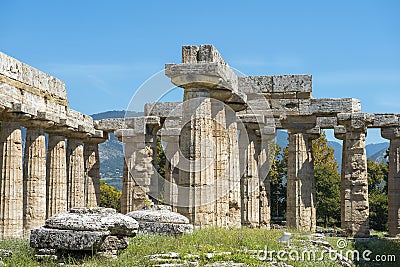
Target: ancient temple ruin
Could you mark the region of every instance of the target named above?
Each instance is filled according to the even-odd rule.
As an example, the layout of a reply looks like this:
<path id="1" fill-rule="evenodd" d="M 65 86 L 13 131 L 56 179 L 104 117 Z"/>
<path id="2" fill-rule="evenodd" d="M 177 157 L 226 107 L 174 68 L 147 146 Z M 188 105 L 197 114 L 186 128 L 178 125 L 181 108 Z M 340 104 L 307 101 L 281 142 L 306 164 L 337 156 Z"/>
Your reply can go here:
<path id="1" fill-rule="evenodd" d="M 114 133 L 125 146 L 125 155 L 121 206 L 123 214 L 139 209 L 152 200 L 165 203 L 186 217 L 196 226 L 238 227 L 242 226 L 270 228 L 270 187 L 268 177 L 271 155 L 268 144 L 273 140 L 278 129 L 286 129 L 289 133 L 287 188 L 287 227 L 305 231 L 316 231 L 316 198 L 311 141 L 319 137 L 322 129 L 333 129 L 337 138 L 343 141 L 343 151 L 341 193 L 341 227 L 350 236 L 369 237 L 369 217 L 367 164 L 365 141 L 367 128 L 381 128 L 383 138 L 390 139 L 388 192 L 389 202 L 389 236 L 399 236 L 400 229 L 400 114 L 368 114 L 361 111 L 360 101 L 352 98 L 330 98 L 316 99 L 312 97 L 312 75 L 246 76 L 238 76 L 222 58 L 218 51 L 211 45 L 182 47 L 182 64 L 167 64 L 164 71 L 173 84 L 184 89 L 183 102 L 162 102 L 145 104 L 145 116 L 120 119 L 106 119 L 97 121 L 68 107 L 65 85 L 60 81 L 0 52 L 0 119 L 1 123 L 0 146 L 0 230 L 1 238 L 27 236 L 32 228 L 42 225 L 47 217 L 74 207 L 99 205 L 99 165 L 98 144 L 107 140 L 109 133 Z M 157 137 L 161 138 L 167 158 L 165 180 L 154 169 Z M 26 128 L 25 148 L 22 141 L 21 127 Z"/>

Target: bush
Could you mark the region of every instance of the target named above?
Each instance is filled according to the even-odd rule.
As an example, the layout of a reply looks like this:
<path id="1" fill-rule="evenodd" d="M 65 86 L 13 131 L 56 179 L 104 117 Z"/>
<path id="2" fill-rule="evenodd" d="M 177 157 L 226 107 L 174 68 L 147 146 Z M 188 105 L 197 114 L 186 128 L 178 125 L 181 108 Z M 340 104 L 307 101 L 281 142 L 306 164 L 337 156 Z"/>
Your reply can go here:
<path id="1" fill-rule="evenodd" d="M 114 187 L 109 185 L 103 181 L 100 181 L 100 205 L 101 207 L 112 208 L 116 209 L 119 212 L 121 212 L 121 195 L 123 194 Z"/>

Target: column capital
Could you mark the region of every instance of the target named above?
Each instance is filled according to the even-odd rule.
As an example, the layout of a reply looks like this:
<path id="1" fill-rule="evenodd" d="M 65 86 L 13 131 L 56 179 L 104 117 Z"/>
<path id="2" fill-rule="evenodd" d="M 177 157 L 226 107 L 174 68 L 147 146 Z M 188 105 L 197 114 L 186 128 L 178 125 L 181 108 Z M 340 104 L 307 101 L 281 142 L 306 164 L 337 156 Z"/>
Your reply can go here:
<path id="1" fill-rule="evenodd" d="M 366 131 L 368 126 L 369 125 L 373 123 L 374 119 L 374 114 L 362 113 L 338 113 L 337 116 L 338 124 L 345 127 L 346 131 Z"/>
<path id="2" fill-rule="evenodd" d="M 400 137 L 400 127 L 392 127 L 388 128 L 381 128 L 381 134 L 382 138 L 388 139 L 390 140 L 395 139 L 399 139 Z"/>
<path id="3" fill-rule="evenodd" d="M 210 90 L 213 98 L 225 100 L 232 96 L 232 92 L 238 92 L 238 78 L 234 72 L 222 58 L 218 51 L 211 45 L 202 45 L 199 47 L 183 47 L 182 53 L 183 57 L 182 64 L 165 64 L 165 75 L 171 78 L 172 83 L 187 90 L 196 90 L 200 89 L 205 90 Z"/>

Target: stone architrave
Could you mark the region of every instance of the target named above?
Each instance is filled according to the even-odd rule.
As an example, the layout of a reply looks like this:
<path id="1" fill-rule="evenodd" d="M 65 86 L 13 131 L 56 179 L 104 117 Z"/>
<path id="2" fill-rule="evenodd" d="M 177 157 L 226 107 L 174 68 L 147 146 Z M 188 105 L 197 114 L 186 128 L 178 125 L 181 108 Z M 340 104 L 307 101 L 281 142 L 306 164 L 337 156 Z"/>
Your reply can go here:
<path id="1" fill-rule="evenodd" d="M 22 237 L 23 233 L 23 173 L 22 150 L 22 142 L 20 124 L 18 121 L 13 121 L 4 119 L 1 123 L 0 144 L 0 188 L 1 192 L 0 197 L 0 237 L 1 239 Z"/>
<path id="2" fill-rule="evenodd" d="M 34 228 L 39 227 L 43 224 L 46 218 L 46 153 L 45 134 L 43 128 L 39 127 L 28 127 L 26 131 L 26 140 L 24 162 L 24 231 L 25 235 L 29 235 L 31 230 Z"/>
<path id="3" fill-rule="evenodd" d="M 364 113 L 360 113 L 348 114 L 338 114 L 338 122 L 341 126 L 335 127 L 335 137 L 344 141 L 343 142 L 342 169 L 341 176 L 341 227 L 347 235 L 358 237 L 367 237 L 370 235 L 369 226 L 369 211 L 368 188 L 367 159 L 365 147 L 365 142 L 367 131 L 367 126 L 370 119 L 368 115 Z"/>
<path id="4" fill-rule="evenodd" d="M 68 138 L 67 145 L 67 173 L 68 181 L 67 185 L 68 199 L 68 210 L 71 210 L 71 208 L 80 207 L 85 207 L 85 172 L 84 163 L 85 165 L 84 156 L 84 146 L 83 139 L 77 138 Z"/>
<path id="5" fill-rule="evenodd" d="M 65 143 L 66 137 L 65 136 L 57 133 L 49 133 L 48 140 L 47 168 L 47 218 L 59 213 L 67 211 L 67 172 L 66 141 Z"/>
<path id="6" fill-rule="evenodd" d="M 388 232 L 390 237 L 400 237 L 400 128 L 396 127 L 397 128 L 383 128 L 381 132 L 382 137 L 390 140 L 389 155 L 389 166 L 388 189 Z"/>

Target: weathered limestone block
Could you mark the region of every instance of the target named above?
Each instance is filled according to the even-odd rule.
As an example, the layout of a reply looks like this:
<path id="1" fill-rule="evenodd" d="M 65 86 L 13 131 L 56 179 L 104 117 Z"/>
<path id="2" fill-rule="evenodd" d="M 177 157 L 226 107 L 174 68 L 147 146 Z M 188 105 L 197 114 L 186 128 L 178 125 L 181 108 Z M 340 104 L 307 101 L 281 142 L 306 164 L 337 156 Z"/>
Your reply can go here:
<path id="1" fill-rule="evenodd" d="M 157 206 L 152 209 L 134 211 L 126 214 L 139 222 L 139 232 L 155 234 L 178 235 L 193 232 L 193 225 L 189 223 L 189 219 L 178 213 L 172 211 L 162 206 Z"/>
<path id="2" fill-rule="evenodd" d="M 105 238 L 111 234 L 107 231 L 87 231 L 65 230 L 55 229 L 42 227 L 31 230 L 30 243 L 32 248 L 51 248 L 59 250 L 85 250 L 87 251 L 96 250 L 100 248 Z"/>
<path id="3" fill-rule="evenodd" d="M 247 76 L 238 78 L 239 86 L 239 91 L 246 93 L 260 93 L 275 94 L 279 94 L 279 98 L 302 98 L 298 93 L 312 93 L 312 75 L 279 75 L 277 76 Z M 292 95 L 283 93 L 296 92 L 296 97 Z M 275 98 L 275 96 L 268 95 L 267 99 L 268 98 Z M 308 95 L 310 98 L 311 94 Z"/>
<path id="4" fill-rule="evenodd" d="M 67 98 L 65 84 L 59 80 L 34 68 L 11 57 L 5 54 L 0 52 L 0 75 L 1 79 L 9 78 L 17 83 L 18 81 L 18 87 L 22 87 L 26 91 L 31 91 L 36 94 L 41 94 L 49 98 L 49 99 L 54 98 L 59 100 L 63 100 L 66 102 Z"/>
<path id="5" fill-rule="evenodd" d="M 152 103 L 146 103 L 144 107 L 144 112 L 145 116 L 157 116 L 161 118 L 169 118 L 167 117 L 175 118 L 182 117 L 182 102 L 156 102 Z"/>
<path id="6" fill-rule="evenodd" d="M 84 157 L 84 153 L 83 140 L 76 138 L 69 138 L 67 142 L 67 165 L 68 173 L 67 171 L 68 191 L 68 209 L 85 206 L 85 186 Z"/>
<path id="7" fill-rule="evenodd" d="M 396 128 L 384 128 L 381 133 L 382 137 L 390 140 L 389 155 L 389 166 L 388 189 L 388 228 L 389 236 L 394 237 L 400 237 L 400 130 L 397 126 Z"/>
<path id="8" fill-rule="evenodd" d="M 94 125 L 95 129 L 100 130 L 101 130 L 108 132 L 112 132 L 121 129 L 126 129 L 127 127 L 124 118 L 106 118 L 108 119 L 96 120 L 94 121 Z"/>
<path id="9" fill-rule="evenodd" d="M 376 114 L 375 112 L 374 116 L 374 120 L 372 125 L 370 126 L 375 127 L 380 127 L 378 128 L 385 127 L 398 127 L 400 124 L 400 118 L 399 114 Z"/>
<path id="10" fill-rule="evenodd" d="M 59 213 L 67 211 L 67 168 L 66 147 L 65 136 L 61 135 L 55 134 L 50 133 L 48 139 L 48 147 L 47 170 L 47 218 Z"/>
<path id="11" fill-rule="evenodd" d="M 38 252 L 36 256 L 39 259 L 47 258 L 50 259 L 57 259 L 65 254 L 74 256 L 85 255 L 93 255 L 92 253 L 102 256 L 109 256 L 116 257 L 118 250 L 128 248 L 128 236 L 134 237 L 138 230 L 138 223 L 131 217 L 116 213 L 115 209 L 103 208 L 74 208 L 69 212 L 61 213 L 47 219 L 45 225 L 31 231 L 30 242 L 31 247 L 36 248 Z"/>
<path id="12" fill-rule="evenodd" d="M 334 115 L 340 113 L 344 113 L 361 112 L 361 105 L 360 100 L 352 98 L 342 98 L 338 99 L 332 98 L 323 98 L 319 99 L 299 100 L 299 115 L 316 115 L 321 116 Z"/>
<path id="13" fill-rule="evenodd" d="M 288 161 L 287 194 L 287 224 L 288 228 L 297 229 L 297 230 L 314 232 L 316 229 L 316 196 L 314 176 L 314 162 L 312 152 L 312 140 L 318 137 L 318 134 L 311 134 L 304 130 L 292 129 L 289 132 Z"/>
<path id="14" fill-rule="evenodd" d="M 137 222 L 131 218 L 122 214 L 117 213 L 115 209 L 105 208 L 98 208 L 73 208 L 68 212 L 55 215 L 47 219 L 44 227 L 48 228 L 68 230 L 85 231 L 109 231 L 111 235 L 135 236 L 137 232 L 138 226 Z"/>
<path id="15" fill-rule="evenodd" d="M 373 121 L 373 117 L 363 113 L 357 113 L 355 114 L 338 114 L 338 122 L 343 127 L 335 127 L 335 134 L 336 138 L 343 140 L 342 176 L 341 195 L 341 227 L 349 236 L 364 237 L 368 237 L 370 233 L 369 230 L 369 212 L 368 191 L 367 160 L 365 148 L 365 142 L 367 125 Z"/>
<path id="16" fill-rule="evenodd" d="M 1 191 L 0 198 L 0 216 L 2 219 L 0 222 L 0 237 L 1 239 L 22 237 L 23 233 L 23 177 L 22 154 L 22 143 L 20 125 L 18 121 L 11 121 L 4 119 L 1 124 L 0 145 L 0 172 L 0 187 Z"/>
<path id="17" fill-rule="evenodd" d="M 43 128 L 35 127 L 37 128 L 27 128 L 26 135 L 26 139 L 24 163 L 24 227 L 25 235 L 29 235 L 30 230 L 43 225 L 46 218 L 46 150 L 45 137 Z"/>

